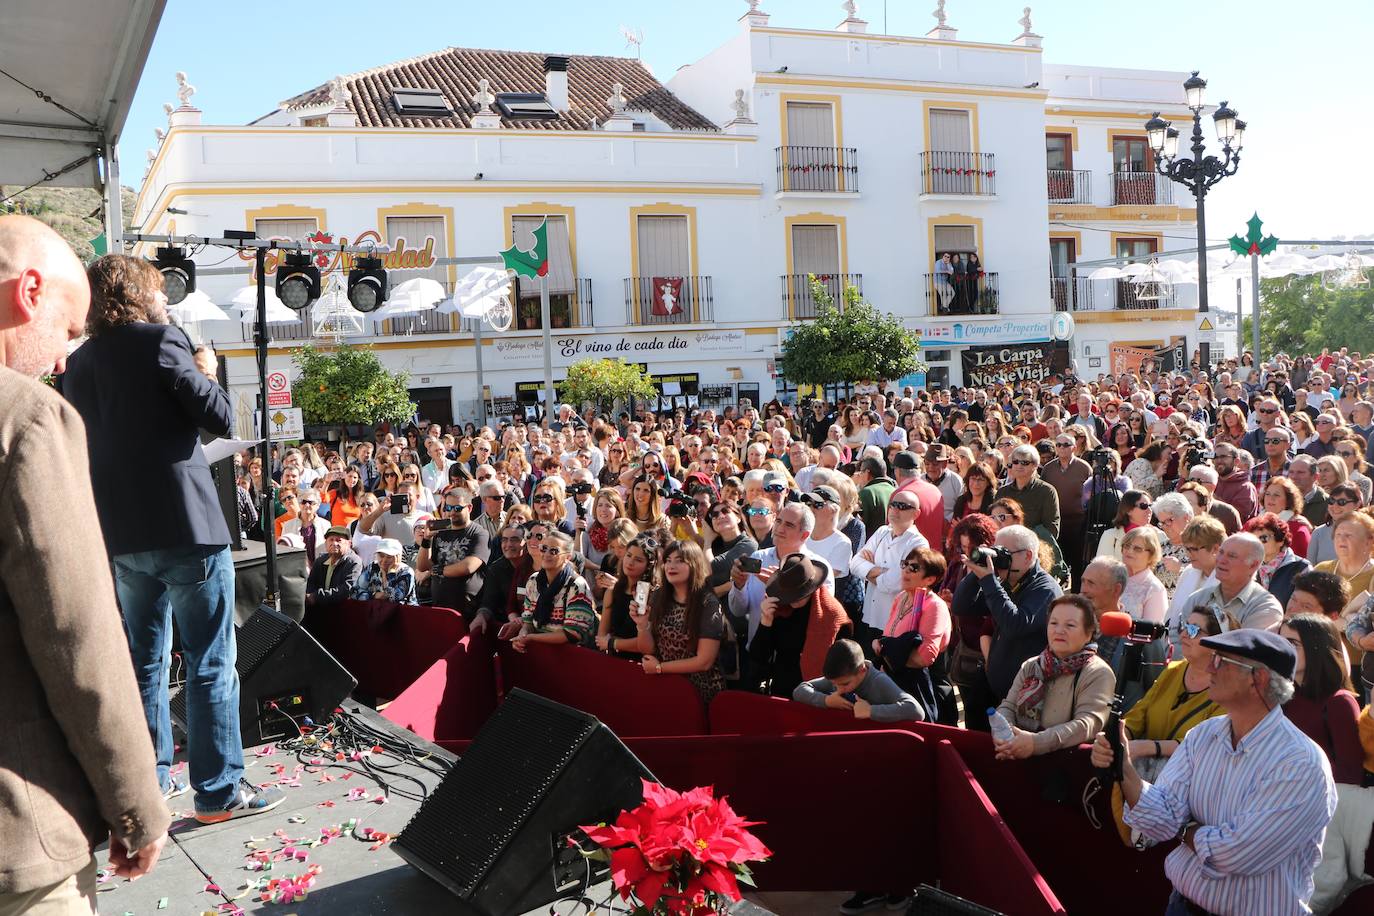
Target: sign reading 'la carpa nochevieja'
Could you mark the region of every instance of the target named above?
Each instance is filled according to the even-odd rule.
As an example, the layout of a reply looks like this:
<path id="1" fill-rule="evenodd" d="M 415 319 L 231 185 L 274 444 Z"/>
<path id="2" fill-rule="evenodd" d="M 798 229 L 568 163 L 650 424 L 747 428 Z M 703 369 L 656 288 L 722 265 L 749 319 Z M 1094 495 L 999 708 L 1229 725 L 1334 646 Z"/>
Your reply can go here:
<path id="1" fill-rule="evenodd" d="M 989 387 L 999 385 L 1018 385 L 1025 382 L 1042 382 L 1055 372 L 1064 372 L 1067 367 L 1068 352 L 1049 343 L 1016 346 L 967 348 L 962 353 L 964 385 L 972 387 Z"/>

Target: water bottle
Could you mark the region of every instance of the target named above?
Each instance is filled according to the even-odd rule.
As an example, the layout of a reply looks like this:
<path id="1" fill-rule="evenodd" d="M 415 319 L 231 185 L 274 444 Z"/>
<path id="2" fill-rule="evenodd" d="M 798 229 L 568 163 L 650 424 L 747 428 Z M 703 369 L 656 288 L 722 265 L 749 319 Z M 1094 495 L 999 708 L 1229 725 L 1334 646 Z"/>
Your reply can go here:
<path id="1" fill-rule="evenodd" d="M 987 713 L 993 740 L 999 743 L 1011 741 L 1014 736 L 1011 725 L 1001 713 L 996 708 L 988 708 Z"/>

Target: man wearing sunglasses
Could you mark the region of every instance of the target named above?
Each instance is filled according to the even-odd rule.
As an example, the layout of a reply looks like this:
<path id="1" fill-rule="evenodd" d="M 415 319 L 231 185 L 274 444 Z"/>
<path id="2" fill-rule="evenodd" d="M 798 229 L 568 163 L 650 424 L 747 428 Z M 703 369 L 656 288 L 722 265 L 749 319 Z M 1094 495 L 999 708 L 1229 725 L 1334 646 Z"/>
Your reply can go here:
<path id="1" fill-rule="evenodd" d="M 1251 473 L 1250 478 L 1257 491 L 1262 493 L 1272 478 L 1288 476 L 1293 435 L 1291 431 L 1284 427 L 1276 426 L 1265 434 L 1263 441 L 1263 454 Z"/>
<path id="2" fill-rule="evenodd" d="M 1283 417 L 1281 405 L 1274 398 L 1262 398 L 1254 407 L 1254 418 L 1259 425 L 1243 437 L 1241 447 L 1248 451 L 1258 459 L 1264 458 L 1265 439 L 1269 432 L 1282 425 L 1281 421 Z"/>
<path id="3" fill-rule="evenodd" d="M 1060 504 L 1058 491 L 1036 474 L 1040 464 L 1039 454 L 1033 446 L 1023 445 L 1014 449 L 1011 454 L 1009 472 L 1009 482 L 998 490 L 996 499 L 1010 498 L 1018 501 L 1025 514 L 1025 526 L 1033 530 L 1040 529 L 1051 538 L 1058 539 L 1061 528 Z"/>
<path id="4" fill-rule="evenodd" d="M 1226 713 L 1192 727 L 1153 783 L 1142 780 L 1131 761 L 1128 742 L 1123 741 L 1122 786 L 1124 823 L 1158 842 L 1179 841 L 1165 861 L 1165 871 L 1174 888 L 1166 913 L 1233 913 L 1308 914 L 1325 830 L 1335 812 L 1337 796 L 1326 754 L 1283 715 L 1282 706 L 1293 694 L 1297 655 L 1287 641 L 1270 632 L 1244 628 L 1201 639 L 1200 646 L 1213 650 L 1208 694 Z M 1093 745 L 1092 762 L 1097 767 L 1109 766 L 1115 757 L 1105 734 Z"/>
<path id="5" fill-rule="evenodd" d="M 454 488 L 443 496 L 442 512 L 451 524 L 449 528 L 436 531 L 421 541 L 417 564 L 418 571 L 422 573 L 433 570 L 431 589 L 432 603 L 436 606 L 458 610 L 468 623 L 472 624 L 476 611 L 476 599 L 482 588 L 483 580 L 482 571 L 489 553 L 489 536 L 486 528 L 470 520 L 471 495 L 463 488 Z"/>

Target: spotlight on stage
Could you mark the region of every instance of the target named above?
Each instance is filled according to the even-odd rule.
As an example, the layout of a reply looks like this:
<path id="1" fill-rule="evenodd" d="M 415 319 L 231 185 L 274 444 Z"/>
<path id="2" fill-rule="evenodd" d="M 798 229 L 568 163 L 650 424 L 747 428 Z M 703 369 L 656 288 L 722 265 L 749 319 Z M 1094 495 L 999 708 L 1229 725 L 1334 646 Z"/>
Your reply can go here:
<path id="1" fill-rule="evenodd" d="M 381 259 L 373 257 L 359 257 L 349 272 L 347 284 L 347 297 L 354 308 L 361 312 L 368 313 L 375 311 L 386 301 L 388 294 L 387 274 L 383 268 Z"/>
<path id="2" fill-rule="evenodd" d="M 313 264 L 311 254 L 297 252 L 286 255 L 283 263 L 277 270 L 276 293 L 282 303 L 292 310 L 301 311 L 317 300 L 321 294 L 321 285 L 319 269 Z"/>
<path id="3" fill-rule="evenodd" d="M 163 276 L 164 290 L 169 305 L 174 305 L 183 301 L 188 294 L 196 290 L 195 263 L 186 256 L 184 249 L 177 247 L 159 248 L 153 261 L 154 265 Z"/>

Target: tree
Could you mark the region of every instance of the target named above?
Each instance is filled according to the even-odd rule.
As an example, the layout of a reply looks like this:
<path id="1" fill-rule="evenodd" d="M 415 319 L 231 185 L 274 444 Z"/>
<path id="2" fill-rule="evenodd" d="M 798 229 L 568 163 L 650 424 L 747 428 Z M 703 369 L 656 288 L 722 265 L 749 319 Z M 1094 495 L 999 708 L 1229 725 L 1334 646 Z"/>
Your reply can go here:
<path id="1" fill-rule="evenodd" d="M 599 407 L 620 400 L 655 398 L 658 393 L 648 374 L 635 365 L 616 359 L 587 358 L 573 363 L 568 368 L 566 381 L 559 386 L 561 398 L 564 402 L 577 406 L 590 403 Z"/>
<path id="2" fill-rule="evenodd" d="M 818 385 L 850 383 L 863 379 L 895 380 L 914 372 L 924 371 L 925 366 L 918 357 L 920 335 L 908 329 L 894 315 L 882 312 L 863 299 L 856 286 L 847 286 L 843 292 L 844 310 L 836 310 L 832 297 L 814 275 L 808 275 L 812 295 L 817 305 L 817 317 L 812 321 L 798 325 L 782 345 L 783 375 L 794 384 Z"/>
<path id="3" fill-rule="evenodd" d="M 1292 355 L 1319 353 L 1323 348 L 1337 349 L 1343 347 L 1364 353 L 1374 350 L 1374 288 L 1367 287 L 1333 290 L 1323 288 L 1320 274 L 1307 276 L 1278 278 L 1261 281 L 1261 342 L 1264 354 L 1282 352 Z M 1251 340 L 1250 322 L 1247 318 L 1244 324 L 1245 340 Z"/>
<path id="4" fill-rule="evenodd" d="M 402 424 L 414 417 L 417 407 L 409 398 L 408 387 L 409 375 L 404 372 L 388 373 L 371 348 L 343 345 L 331 352 L 324 352 L 308 345 L 292 352 L 292 358 L 300 373 L 292 386 L 294 403 L 301 408 L 305 423 L 325 425 L 375 424 L 384 420 Z"/>

